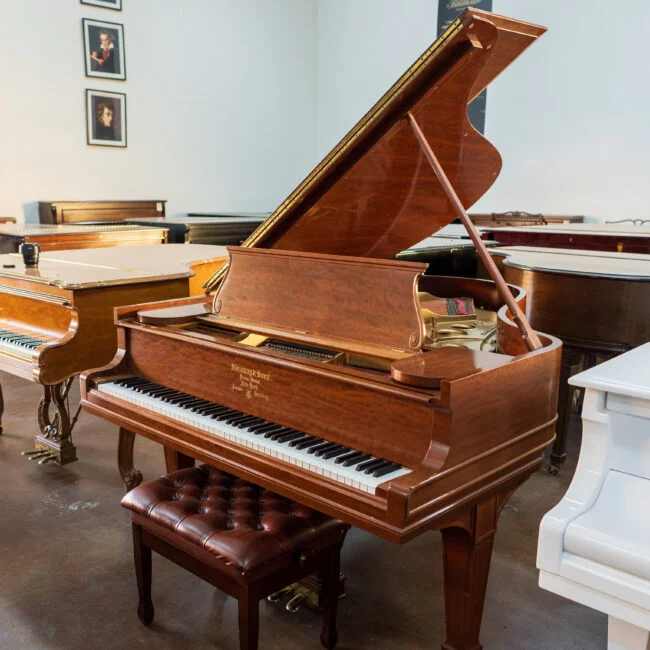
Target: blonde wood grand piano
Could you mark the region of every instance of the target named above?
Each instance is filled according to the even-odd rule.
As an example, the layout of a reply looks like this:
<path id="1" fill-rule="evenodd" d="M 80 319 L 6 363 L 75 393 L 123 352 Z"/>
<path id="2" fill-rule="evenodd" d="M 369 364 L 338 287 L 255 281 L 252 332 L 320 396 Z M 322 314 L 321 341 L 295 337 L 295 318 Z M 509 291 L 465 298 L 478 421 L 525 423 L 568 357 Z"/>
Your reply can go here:
<path id="1" fill-rule="evenodd" d="M 120 426 L 121 472 L 128 489 L 142 479 L 133 465 L 133 436 L 140 435 L 165 445 L 168 470 L 202 460 L 399 544 L 430 530 L 441 530 L 445 548 L 446 650 L 479 650 L 479 633 L 494 535 L 500 510 L 517 487 L 540 466 L 543 450 L 554 438 L 560 341 L 532 330 L 524 317 L 525 292 L 505 283 L 492 261 L 492 281 L 422 275 L 426 265 L 392 260 L 395 255 L 458 217 L 464 222 L 486 265 L 491 261 L 464 209 L 480 198 L 499 175 L 500 155 L 468 122 L 467 103 L 545 30 L 541 27 L 476 10 L 467 10 L 418 60 L 242 247 L 229 248 L 230 262 L 205 285 L 215 295 L 117 308 L 119 351 L 110 365 L 82 375 L 82 407 Z M 462 296 L 468 312 L 461 320 L 440 317 Z M 424 310 L 425 304 L 442 306 L 441 311 Z"/>
<path id="2" fill-rule="evenodd" d="M 116 335 L 113 323 L 113 307 L 137 301 L 186 297 L 201 292 L 201 285 L 225 261 L 226 251 L 223 247 L 202 245 L 172 246 L 165 245 L 106 248 L 99 263 L 95 250 L 71 250 L 43 253 L 36 268 L 25 267 L 20 254 L 0 254 L 0 370 L 44 385 L 44 394 L 38 408 L 39 433 L 36 437 L 34 451 L 25 454 L 41 463 L 55 461 L 64 465 L 77 459 L 71 436 L 74 421 L 68 408 L 67 395 L 73 378 L 85 369 L 106 364 L 116 352 Z M 0 389 L 0 417 L 5 408 Z"/>

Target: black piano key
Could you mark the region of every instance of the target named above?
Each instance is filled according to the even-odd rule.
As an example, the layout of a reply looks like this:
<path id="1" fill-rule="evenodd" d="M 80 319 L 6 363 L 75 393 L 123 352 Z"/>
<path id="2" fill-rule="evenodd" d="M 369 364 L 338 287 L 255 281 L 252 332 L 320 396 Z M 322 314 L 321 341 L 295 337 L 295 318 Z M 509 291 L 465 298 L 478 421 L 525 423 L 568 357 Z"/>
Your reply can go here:
<path id="1" fill-rule="evenodd" d="M 308 454 L 314 454 L 318 456 L 323 455 L 317 452 L 322 452 L 330 450 L 336 445 L 336 443 L 328 442 L 326 440 L 325 444 L 312 447 L 308 449 Z"/>
<path id="2" fill-rule="evenodd" d="M 380 477 L 385 476 L 401 469 L 403 467 L 398 463 L 393 463 L 379 468 L 374 471 L 373 476 L 377 478 Z"/>
<path id="3" fill-rule="evenodd" d="M 222 413 L 216 413 L 211 416 L 211 418 L 220 421 L 224 421 L 236 415 L 243 415 L 241 412 L 233 409 L 228 409 Z"/>
<path id="4" fill-rule="evenodd" d="M 352 450 L 351 452 L 345 455 L 340 456 L 335 459 L 336 464 L 340 464 L 347 460 L 351 458 L 355 458 L 359 457 L 363 455 L 363 452 Z"/>
<path id="5" fill-rule="evenodd" d="M 283 444 L 294 440 L 301 439 L 306 435 L 301 432 L 294 431 L 289 433 L 286 433 L 276 438 L 276 442 Z"/>
<path id="6" fill-rule="evenodd" d="M 368 462 L 363 470 L 366 474 L 370 474 L 376 469 L 388 462 L 384 458 L 379 458 L 374 460 L 373 462 Z"/>
<path id="7" fill-rule="evenodd" d="M 272 425 L 272 423 L 268 421 L 262 420 L 261 420 L 259 424 L 256 424 L 250 427 L 249 426 L 249 431 L 256 433 L 259 429 L 267 427 Z"/>
<path id="8" fill-rule="evenodd" d="M 374 457 L 369 460 L 367 460 L 362 463 L 356 467 L 357 472 L 358 471 L 363 471 L 369 466 L 376 463 L 377 461 L 384 462 L 383 458 L 379 459 Z"/>
<path id="9" fill-rule="evenodd" d="M 311 440 L 303 441 L 294 446 L 298 450 L 302 450 L 310 448 L 310 447 L 324 442 L 322 439 L 315 437 Z"/>
<path id="10" fill-rule="evenodd" d="M 289 447 L 297 447 L 298 444 L 302 442 L 306 442 L 315 438 L 315 437 L 308 434 L 304 434 L 302 437 L 294 439 L 289 442 Z"/>
<path id="11" fill-rule="evenodd" d="M 291 429 L 287 427 L 280 425 L 276 425 L 276 427 L 267 430 L 263 432 L 264 437 L 268 439 L 270 438 L 272 439 L 275 435 L 279 435 L 283 433 L 288 433 Z"/>
<path id="12" fill-rule="evenodd" d="M 250 417 L 243 421 L 241 421 L 237 424 L 237 428 L 248 429 L 249 426 L 260 422 L 260 418 L 258 418 L 254 416 L 250 416 Z"/>
<path id="13" fill-rule="evenodd" d="M 359 463 L 372 458 L 372 455 L 360 452 L 361 455 L 359 457 L 355 457 L 349 458 L 342 463 L 344 467 L 351 467 Z"/>
<path id="14" fill-rule="evenodd" d="M 286 435 L 291 434 L 296 432 L 296 430 L 291 428 L 284 428 L 283 430 L 279 431 L 277 431 L 267 436 L 270 440 L 275 441 L 276 441 L 281 437 Z"/>
<path id="15" fill-rule="evenodd" d="M 197 413 L 202 409 L 208 408 L 211 404 L 211 403 L 205 400 L 201 400 L 200 402 L 190 407 L 189 411 Z"/>
<path id="16" fill-rule="evenodd" d="M 315 452 L 315 455 L 319 457 L 323 457 L 326 453 L 340 449 L 344 449 L 344 446 L 337 443 L 331 443 L 325 448 L 322 447 Z"/>
<path id="17" fill-rule="evenodd" d="M 269 431 L 273 431 L 277 429 L 277 427 L 278 427 L 282 426 L 277 424 L 271 423 L 270 423 L 266 425 L 255 429 L 254 432 L 257 435 L 265 434 Z"/>
<path id="18" fill-rule="evenodd" d="M 226 411 L 228 408 L 220 405 L 216 405 L 212 406 L 198 409 L 197 410 L 201 415 L 210 416 L 217 415 Z"/>
<path id="19" fill-rule="evenodd" d="M 338 449 L 333 449 L 323 454 L 323 460 L 329 460 L 338 456 L 349 453 L 352 450 L 348 447 L 343 446 Z"/>
<path id="20" fill-rule="evenodd" d="M 224 421 L 228 424 L 234 426 L 238 426 L 240 422 L 245 422 L 252 418 L 251 417 L 251 416 L 247 414 L 243 414 L 239 416 L 234 416 Z"/>
<path id="21" fill-rule="evenodd" d="M 194 399 L 182 403 L 183 408 L 185 408 L 189 410 L 196 406 L 200 405 L 205 401 L 199 398 L 194 398 Z"/>

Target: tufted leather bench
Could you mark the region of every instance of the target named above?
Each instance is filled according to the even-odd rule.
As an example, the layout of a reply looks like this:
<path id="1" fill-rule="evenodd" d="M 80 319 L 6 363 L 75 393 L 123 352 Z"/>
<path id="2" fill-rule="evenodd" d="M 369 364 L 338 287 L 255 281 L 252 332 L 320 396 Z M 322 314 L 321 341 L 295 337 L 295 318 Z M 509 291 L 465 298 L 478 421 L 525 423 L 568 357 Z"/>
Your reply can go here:
<path id="1" fill-rule="evenodd" d="M 336 621 L 340 552 L 349 525 L 207 465 L 180 470 L 143 484 L 129 492 L 121 503 L 130 510 L 133 529 L 135 567 L 139 595 L 138 616 L 146 626 L 153 620 L 154 610 L 151 598 L 152 549 L 238 599 L 240 650 L 255 650 L 258 646 L 259 600 L 315 572 L 320 574 L 320 603 L 324 611 L 321 641 L 326 648 L 333 648 L 337 642 Z"/>

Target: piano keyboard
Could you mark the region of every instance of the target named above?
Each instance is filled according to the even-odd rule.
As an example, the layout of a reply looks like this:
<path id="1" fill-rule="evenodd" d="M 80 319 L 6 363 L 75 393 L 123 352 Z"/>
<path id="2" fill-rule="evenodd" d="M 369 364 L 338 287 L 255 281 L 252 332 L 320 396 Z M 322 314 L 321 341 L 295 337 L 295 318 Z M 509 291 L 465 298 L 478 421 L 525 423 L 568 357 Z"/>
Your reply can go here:
<path id="1" fill-rule="evenodd" d="M 3 329 L 0 329 L 0 351 L 5 350 L 11 351 L 13 352 L 18 351 L 22 353 L 29 352 L 36 349 L 38 346 L 43 345 L 45 341 L 32 338 L 33 337 Z"/>
<path id="2" fill-rule="evenodd" d="M 249 448 L 259 453 L 281 460 L 373 495 L 377 485 L 409 473 L 410 470 L 388 460 L 314 436 L 214 403 L 135 377 L 128 377 L 117 381 L 98 384 L 97 390 L 148 410 L 186 424 Z"/>

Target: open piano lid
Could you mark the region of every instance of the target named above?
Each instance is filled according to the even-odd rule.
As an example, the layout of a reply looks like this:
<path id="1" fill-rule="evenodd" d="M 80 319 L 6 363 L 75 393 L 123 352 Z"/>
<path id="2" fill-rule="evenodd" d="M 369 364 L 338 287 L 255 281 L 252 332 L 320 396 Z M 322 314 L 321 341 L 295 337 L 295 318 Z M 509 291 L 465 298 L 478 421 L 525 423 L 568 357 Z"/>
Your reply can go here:
<path id="1" fill-rule="evenodd" d="M 429 165 L 405 117 L 409 111 L 415 118 L 466 209 L 475 203 L 494 182 L 501 168 L 500 153 L 469 123 L 466 106 L 477 95 L 534 40 L 545 32 L 545 28 L 474 9 L 467 9 L 424 53 L 260 227 L 245 241 L 244 246 L 377 258 L 391 258 L 453 221 L 457 214 Z M 208 292 L 214 289 L 225 273 L 223 267 L 205 285 Z"/>

